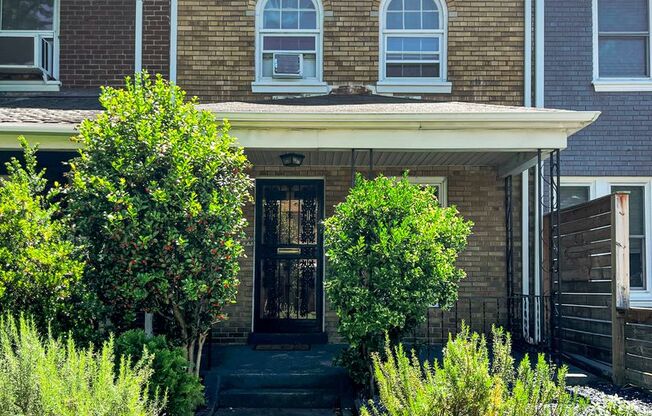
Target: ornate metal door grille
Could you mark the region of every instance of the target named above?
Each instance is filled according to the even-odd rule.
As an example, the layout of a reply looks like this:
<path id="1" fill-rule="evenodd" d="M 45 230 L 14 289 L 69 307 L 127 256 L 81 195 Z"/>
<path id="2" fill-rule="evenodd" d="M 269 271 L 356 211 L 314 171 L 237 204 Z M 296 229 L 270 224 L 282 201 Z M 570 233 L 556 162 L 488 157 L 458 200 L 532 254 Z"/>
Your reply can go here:
<path id="1" fill-rule="evenodd" d="M 322 289 L 322 238 L 319 224 L 323 217 L 323 182 L 319 180 L 257 180 L 256 193 L 256 248 L 255 261 L 256 267 L 255 314 L 255 332 L 321 332 L 323 290 Z"/>

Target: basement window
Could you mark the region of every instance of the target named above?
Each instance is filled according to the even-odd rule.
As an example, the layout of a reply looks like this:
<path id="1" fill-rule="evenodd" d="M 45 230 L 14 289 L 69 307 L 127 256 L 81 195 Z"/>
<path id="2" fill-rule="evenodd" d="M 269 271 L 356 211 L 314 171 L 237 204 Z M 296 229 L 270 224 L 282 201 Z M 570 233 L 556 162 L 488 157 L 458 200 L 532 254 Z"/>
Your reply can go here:
<path id="1" fill-rule="evenodd" d="M 0 0 L 0 91 L 40 91 L 52 89 L 58 90 L 58 33 L 58 0 Z"/>

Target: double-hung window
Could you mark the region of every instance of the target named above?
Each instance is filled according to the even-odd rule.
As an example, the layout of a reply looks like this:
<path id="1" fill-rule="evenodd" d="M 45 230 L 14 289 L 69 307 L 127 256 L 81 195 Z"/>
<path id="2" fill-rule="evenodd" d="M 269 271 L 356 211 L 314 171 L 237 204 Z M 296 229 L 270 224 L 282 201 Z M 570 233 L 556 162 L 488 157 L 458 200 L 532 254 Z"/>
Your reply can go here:
<path id="1" fill-rule="evenodd" d="M 651 54 L 650 29 L 651 24 L 650 15 L 650 7 L 652 0 L 594 0 L 593 34 L 594 50 L 594 84 L 597 91 L 631 91 L 652 90 Z"/>
<path id="2" fill-rule="evenodd" d="M 446 10 L 443 2 L 436 0 L 385 0 L 381 6 L 381 20 L 379 80 L 377 86 L 378 92 L 406 92 L 411 93 L 426 92 L 450 92 L 451 86 L 446 80 Z"/>
<path id="3" fill-rule="evenodd" d="M 9 90 L 19 84 L 28 89 L 32 88 L 37 89 L 55 80 L 58 75 L 58 41 L 57 37 L 58 11 L 58 0 L 0 0 L 0 90 Z"/>
<path id="4" fill-rule="evenodd" d="M 271 93 L 327 93 L 327 86 L 322 81 L 322 19 L 321 4 L 316 0 L 261 0 L 258 5 L 256 23 L 256 79 L 252 86 L 254 92 Z"/>

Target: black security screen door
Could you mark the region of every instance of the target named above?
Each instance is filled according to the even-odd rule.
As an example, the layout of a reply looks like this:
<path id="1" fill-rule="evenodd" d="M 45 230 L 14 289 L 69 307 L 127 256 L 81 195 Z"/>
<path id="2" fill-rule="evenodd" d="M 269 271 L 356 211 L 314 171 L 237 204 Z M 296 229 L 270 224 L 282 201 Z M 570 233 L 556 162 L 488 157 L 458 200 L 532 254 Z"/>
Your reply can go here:
<path id="1" fill-rule="evenodd" d="M 255 332 L 296 333 L 321 332 L 323 287 L 322 282 L 323 255 L 322 238 L 320 223 L 323 218 L 323 180 L 306 180 L 258 179 L 256 183 L 256 197 L 255 306 Z"/>

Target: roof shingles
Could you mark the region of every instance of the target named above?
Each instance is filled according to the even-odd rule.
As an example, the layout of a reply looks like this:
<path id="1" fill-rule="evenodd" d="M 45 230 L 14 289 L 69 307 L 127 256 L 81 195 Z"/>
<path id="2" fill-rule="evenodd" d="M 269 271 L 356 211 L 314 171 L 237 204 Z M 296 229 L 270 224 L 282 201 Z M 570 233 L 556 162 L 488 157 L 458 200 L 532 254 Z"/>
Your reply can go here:
<path id="1" fill-rule="evenodd" d="M 470 103 L 454 102 L 429 102 L 404 98 L 373 95 L 343 95 L 332 94 L 324 96 L 273 100 L 261 102 L 229 102 L 210 104 L 202 104 L 197 107 L 219 114 L 224 113 L 299 113 L 324 114 L 354 113 L 365 114 L 424 114 L 447 113 L 480 113 L 539 112 L 562 111 Z M 97 96 L 63 96 L 61 97 L 0 97 L 0 123 L 23 124 L 21 123 L 77 125 L 85 119 L 94 117 L 102 111 Z"/>

